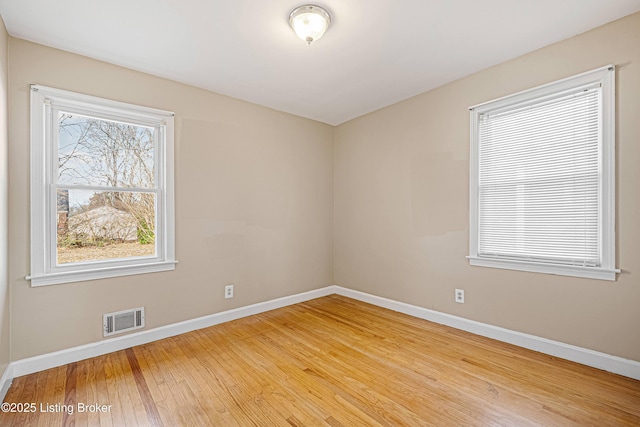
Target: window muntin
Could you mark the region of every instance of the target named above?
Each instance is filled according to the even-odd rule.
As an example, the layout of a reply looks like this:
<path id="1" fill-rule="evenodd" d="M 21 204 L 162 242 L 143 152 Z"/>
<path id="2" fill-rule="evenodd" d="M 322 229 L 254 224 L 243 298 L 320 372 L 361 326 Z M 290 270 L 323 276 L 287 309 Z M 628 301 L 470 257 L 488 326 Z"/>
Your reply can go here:
<path id="1" fill-rule="evenodd" d="M 470 264 L 475 265 L 615 280 L 614 219 L 614 134 L 613 130 L 614 104 L 613 66 L 597 70 L 471 108 Z"/>
<path id="2" fill-rule="evenodd" d="M 34 286 L 174 269 L 173 227 L 173 113 L 126 104 L 40 86 L 32 86 L 32 230 L 31 234 L 32 262 L 31 282 Z"/>

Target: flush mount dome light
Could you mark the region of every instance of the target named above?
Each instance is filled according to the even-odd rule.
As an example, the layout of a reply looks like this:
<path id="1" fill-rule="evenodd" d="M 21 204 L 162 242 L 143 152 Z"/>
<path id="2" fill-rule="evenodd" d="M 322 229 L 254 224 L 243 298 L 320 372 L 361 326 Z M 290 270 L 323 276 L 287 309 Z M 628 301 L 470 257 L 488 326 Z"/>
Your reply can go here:
<path id="1" fill-rule="evenodd" d="M 304 5 L 296 8 L 290 13 L 289 18 L 290 25 L 300 39 L 306 41 L 309 45 L 313 42 L 321 38 L 328 28 L 331 22 L 331 18 L 328 12 L 320 6 L 314 5 Z"/>

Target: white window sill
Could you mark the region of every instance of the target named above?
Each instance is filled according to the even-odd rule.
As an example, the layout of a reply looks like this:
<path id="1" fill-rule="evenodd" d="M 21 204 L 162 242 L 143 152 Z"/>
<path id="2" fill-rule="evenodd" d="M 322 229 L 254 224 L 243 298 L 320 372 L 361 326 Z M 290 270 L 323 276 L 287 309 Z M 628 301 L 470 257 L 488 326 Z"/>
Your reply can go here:
<path id="1" fill-rule="evenodd" d="M 616 281 L 616 273 L 620 273 L 620 269 L 610 269 L 599 267 L 590 267 L 563 265 L 524 261 L 508 260 L 490 259 L 471 256 L 466 256 L 469 260 L 470 265 L 476 266 L 514 270 L 561 275 L 601 280 Z"/>
<path id="2" fill-rule="evenodd" d="M 31 281 L 31 286 L 42 286 L 84 281 L 149 273 L 175 270 L 175 265 L 178 261 L 164 261 L 152 263 L 137 264 L 122 266 L 114 266 L 82 270 L 59 272 L 28 276 L 25 278 Z"/>

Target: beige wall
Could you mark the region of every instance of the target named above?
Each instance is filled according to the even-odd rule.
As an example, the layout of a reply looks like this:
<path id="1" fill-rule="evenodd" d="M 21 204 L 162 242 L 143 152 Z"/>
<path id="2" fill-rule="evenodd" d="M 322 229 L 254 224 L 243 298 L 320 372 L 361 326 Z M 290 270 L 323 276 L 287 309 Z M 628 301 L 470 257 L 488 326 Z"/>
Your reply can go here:
<path id="1" fill-rule="evenodd" d="M 8 82 L 8 37 L 3 20 L 0 16 L 0 377 L 2 376 L 10 360 L 10 292 L 8 284 L 8 244 L 7 239 L 8 221 L 8 124 L 8 94 L 7 90 Z"/>
<path id="2" fill-rule="evenodd" d="M 640 204 L 640 65 L 640 14 L 636 14 L 483 71 L 445 86 L 339 126 L 335 131 L 335 281 L 339 285 L 478 321 L 640 361 Z M 465 257 L 468 253 L 469 106 L 611 63 L 617 65 L 617 265 L 624 270 L 616 282 L 609 282 L 468 266 Z M 463 288 L 466 293 L 466 304 L 454 304 L 454 288 Z"/>
<path id="3" fill-rule="evenodd" d="M 640 13 L 621 20 L 484 71 L 335 128 L 195 88 L 9 37 L 9 59 L 4 51 L 7 35 L 0 29 L 0 78 L 6 83 L 6 66 L 9 62 L 10 176 L 9 284 L 11 288 L 12 332 L 11 361 L 101 340 L 101 313 L 145 305 L 147 329 L 336 283 L 340 285 L 432 309 L 640 361 L 640 310 L 636 309 L 640 296 L 640 190 L 640 169 L 636 165 L 640 150 Z M 468 266 L 465 259 L 468 249 L 468 106 L 610 63 L 618 65 L 618 182 L 618 265 L 624 270 L 616 283 Z M 29 272 L 29 86 L 31 82 L 176 112 L 176 228 L 178 265 L 176 271 L 78 283 L 32 288 L 24 278 Z M 0 276 L 0 369 L 8 359 L 8 317 L 7 290 Z M 453 303 L 453 288 L 465 288 L 467 302 L 463 305 Z M 223 285 L 236 283 L 236 298 L 223 300 Z M 0 129 L 0 160 L 6 151 L 6 130 Z M 7 206 L 0 195 L 0 225 Z M 0 107 L 6 104 L 6 92 L 2 85 Z"/>
<path id="4" fill-rule="evenodd" d="M 195 88 L 10 37 L 9 44 L 11 116 L 10 142 L 10 206 L 12 221 L 10 232 L 10 284 L 12 288 L 12 360 L 102 340 L 102 313 L 142 306 L 146 307 L 147 329 L 330 285 L 333 279 L 333 130 L 331 126 L 286 114 Z M 148 274 L 87 282 L 31 288 L 25 278 L 29 273 L 29 84 L 35 83 L 176 112 L 176 251 L 179 264 L 174 272 Z M 230 283 L 235 284 L 235 298 L 223 299 L 223 286 Z"/>

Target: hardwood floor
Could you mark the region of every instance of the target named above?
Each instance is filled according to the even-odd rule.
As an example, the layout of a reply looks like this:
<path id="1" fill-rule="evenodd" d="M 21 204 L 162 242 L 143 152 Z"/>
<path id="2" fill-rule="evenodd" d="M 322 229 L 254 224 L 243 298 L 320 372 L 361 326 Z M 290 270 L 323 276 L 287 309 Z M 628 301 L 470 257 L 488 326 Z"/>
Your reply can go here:
<path id="1" fill-rule="evenodd" d="M 0 426 L 102 425 L 107 426 L 423 426 L 509 425 L 580 426 L 640 426 L 640 382 L 418 319 L 339 296 L 333 295 L 178 336 L 14 379 L 4 402 L 35 404 L 36 412 L 0 413 Z"/>

